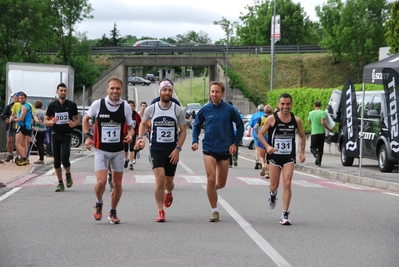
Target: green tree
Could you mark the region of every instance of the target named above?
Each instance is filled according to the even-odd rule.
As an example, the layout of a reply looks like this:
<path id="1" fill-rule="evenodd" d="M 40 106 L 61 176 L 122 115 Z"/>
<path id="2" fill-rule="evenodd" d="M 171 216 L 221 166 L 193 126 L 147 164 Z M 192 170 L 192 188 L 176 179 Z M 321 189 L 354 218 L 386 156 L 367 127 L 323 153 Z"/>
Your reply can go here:
<path id="1" fill-rule="evenodd" d="M 98 46 L 103 47 L 107 47 L 111 46 L 111 42 L 109 38 L 106 37 L 106 34 L 103 34 L 101 39 L 98 40 L 96 44 Z"/>
<path id="2" fill-rule="evenodd" d="M 198 32 L 193 31 L 189 31 L 183 34 L 180 34 L 176 35 L 174 39 L 175 39 L 177 43 L 185 45 L 193 44 L 196 45 L 204 45 L 212 43 L 212 39 L 208 36 L 210 35 L 202 30 Z"/>
<path id="3" fill-rule="evenodd" d="M 398 1 L 391 3 L 391 7 L 390 14 L 389 18 L 386 24 L 386 31 L 385 35 L 387 44 L 390 48 L 390 52 L 393 53 L 398 53 L 399 51 L 399 1 Z"/>
<path id="4" fill-rule="evenodd" d="M 0 3 L 1 16 L 0 14 L 0 95 L 5 96 L 5 83 L 6 63 L 9 61 L 38 63 L 39 62 L 49 62 L 49 56 L 41 56 L 38 52 L 48 50 L 49 47 L 54 46 L 52 42 L 53 33 L 51 26 L 52 20 L 48 15 L 50 12 L 49 4 L 51 0 L 2 0 Z"/>
<path id="5" fill-rule="evenodd" d="M 71 53 L 72 55 L 73 46 L 77 44 L 78 40 L 74 35 L 76 24 L 80 22 L 84 19 L 90 19 L 94 17 L 89 13 L 93 10 L 91 5 L 88 0 L 51 0 L 51 17 L 53 21 L 52 29 L 54 30 L 56 44 L 60 49 L 59 57 L 60 56 L 63 64 L 68 64 Z"/>
<path id="6" fill-rule="evenodd" d="M 322 28 L 322 39 L 319 44 L 323 48 L 330 50 L 332 54 L 333 58 L 333 62 L 336 63 L 342 52 L 338 37 L 339 33 L 337 32 L 337 28 L 340 22 L 341 15 L 343 6 L 342 0 L 327 0 L 327 3 L 322 6 L 318 5 L 315 9 L 316 10 L 316 14 L 319 18 L 319 21 Z"/>
<path id="7" fill-rule="evenodd" d="M 312 27 L 313 25 L 300 3 L 295 4 L 290 0 L 276 0 L 276 15 L 280 15 L 281 23 L 281 27 L 280 31 L 281 35 L 281 40 L 278 42 L 285 45 L 292 44 L 314 44 L 318 39 L 317 30 Z M 247 6 L 248 13 L 240 17 L 240 19 L 244 24 L 236 26 L 236 31 L 241 45 L 271 45 L 270 35 L 271 37 L 271 21 L 274 10 L 274 2 L 267 0 L 263 2 L 256 0 L 253 7 Z"/>
<path id="8" fill-rule="evenodd" d="M 111 31 L 111 39 L 110 37 L 111 46 L 120 46 L 124 42 L 124 38 L 120 37 L 120 34 L 118 29 L 117 31 L 117 26 L 115 22 L 112 30 Z"/>

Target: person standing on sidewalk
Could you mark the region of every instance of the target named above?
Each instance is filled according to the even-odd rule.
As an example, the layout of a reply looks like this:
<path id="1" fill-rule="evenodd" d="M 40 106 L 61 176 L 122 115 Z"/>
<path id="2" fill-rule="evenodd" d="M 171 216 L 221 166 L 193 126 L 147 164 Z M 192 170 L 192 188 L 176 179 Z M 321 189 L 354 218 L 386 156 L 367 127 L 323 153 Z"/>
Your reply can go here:
<path id="1" fill-rule="evenodd" d="M 12 112 L 12 108 L 15 103 L 19 102 L 18 95 L 16 92 L 13 97 L 14 101 L 6 106 L 1 116 L 4 121 L 5 119 L 6 125 L 7 146 L 8 153 L 10 153 L 6 156 L 5 161 L 8 162 L 12 161 L 14 159 L 13 152 L 14 148 L 13 148 L 15 136 L 16 127 L 15 126 L 15 122 L 12 122 L 11 119 Z"/>
<path id="2" fill-rule="evenodd" d="M 321 109 L 321 101 L 314 101 L 314 110 L 309 113 L 308 118 L 308 123 L 311 124 L 311 139 L 310 150 L 316 159 L 315 161 L 315 165 L 319 166 L 321 165 L 324 148 L 325 136 L 325 129 L 331 132 L 334 130 L 328 127 L 326 123 L 326 112 Z"/>
<path id="3" fill-rule="evenodd" d="M 99 99 L 94 101 L 85 115 L 82 121 L 82 128 L 84 133 L 86 149 L 91 150 L 93 144 L 95 148 L 94 157 L 94 165 L 97 181 L 94 189 L 96 197 L 96 203 L 94 208 L 93 217 L 96 220 L 102 220 L 103 196 L 107 182 L 108 166 L 111 165 L 112 175 L 112 180 L 111 207 L 108 215 L 108 219 L 111 224 L 119 224 L 120 220 L 117 216 L 116 209 L 122 194 L 122 181 L 124 165 L 124 144 L 129 144 L 133 141 L 134 131 L 132 124 L 132 112 L 128 103 L 120 98 L 123 92 L 122 81 L 119 77 L 112 77 L 108 82 L 107 91 L 107 97 Z M 96 118 L 94 137 L 89 130 L 89 119 Z"/>
<path id="4" fill-rule="evenodd" d="M 264 115 L 264 106 L 265 105 L 261 104 L 258 106 L 258 110 L 256 113 L 252 114 L 249 124 L 252 129 L 252 135 L 254 139 L 255 151 L 255 157 L 256 161 L 254 169 L 261 169 L 262 166 L 260 162 L 259 153 L 259 140 L 257 134 L 256 130 L 255 132 L 255 127 L 258 120 L 260 118 Z M 259 126 L 257 130 L 258 132 L 259 130 Z"/>
<path id="5" fill-rule="evenodd" d="M 38 152 L 39 156 L 39 160 L 33 163 L 36 164 L 44 164 L 44 143 L 46 128 L 44 124 L 45 116 L 46 111 L 41 108 L 43 104 L 41 100 L 36 100 L 34 104 L 34 105 L 36 109 L 36 114 L 39 120 L 40 124 L 36 122 L 33 123 L 33 129 L 34 133 L 33 136 L 35 136 L 35 142 Z"/>
<path id="6" fill-rule="evenodd" d="M 76 103 L 67 99 L 68 90 L 66 85 L 64 83 L 60 83 L 57 87 L 56 93 L 58 97 L 55 101 L 50 103 L 46 111 L 45 126 L 52 127 L 51 139 L 53 154 L 53 163 L 58 182 L 55 192 L 61 192 L 65 190 L 64 184 L 62 178 L 61 161 L 64 168 L 66 177 L 66 184 L 69 189 L 73 185 L 73 181 L 70 170 L 71 166 L 70 160 L 71 146 L 71 136 L 74 127 L 78 126 L 80 123 L 80 119 Z"/>
<path id="7" fill-rule="evenodd" d="M 269 160 L 270 186 L 269 184 L 270 192 L 269 205 L 272 210 L 276 205 L 277 188 L 278 190 L 281 174 L 283 181 L 283 209 L 280 221 L 281 225 L 290 225 L 291 223 L 288 217 L 289 213 L 289 207 L 292 194 L 291 185 L 294 169 L 294 164 L 296 163 L 295 142 L 296 130 L 300 137 L 300 153 L 299 158 L 300 162 L 305 162 L 305 153 L 306 137 L 303 128 L 301 119 L 290 112 L 293 105 L 291 95 L 285 93 L 280 96 L 278 104 L 279 111 L 268 117 L 265 122 L 258 135 L 259 141 L 265 146 L 267 153 L 267 159 Z M 266 141 L 264 135 L 268 132 L 269 143 Z"/>
<path id="8" fill-rule="evenodd" d="M 32 108 L 27 101 L 27 96 L 24 92 L 19 92 L 19 98 L 20 108 L 17 113 L 18 117 L 13 117 L 11 120 L 16 123 L 18 127 L 16 131 L 16 135 L 15 142 L 16 148 L 21 158 L 15 161 L 18 166 L 24 166 L 29 164 L 28 155 L 28 149 L 29 139 L 31 135 L 32 131 L 31 127 L 33 116 Z"/>
<path id="9" fill-rule="evenodd" d="M 211 222 L 219 222 L 219 214 L 217 206 L 218 195 L 217 190 L 225 187 L 227 180 L 229 165 L 229 161 L 230 155 L 235 153 L 243 136 L 244 128 L 243 122 L 237 109 L 223 100 L 225 93 L 225 88 L 223 83 L 215 81 L 210 82 L 210 94 L 211 102 L 205 105 L 198 111 L 192 132 L 192 145 L 191 149 L 194 151 L 198 150 L 199 137 L 202 126 L 205 122 L 205 131 L 202 146 L 203 158 L 207 176 L 207 193 L 209 202 L 212 210 L 212 214 L 209 220 Z M 234 134 L 233 121 L 236 125 L 236 134 Z"/>
<path id="10" fill-rule="evenodd" d="M 146 108 L 141 122 L 137 139 L 137 144 L 138 148 L 143 149 L 146 142 L 144 136 L 147 131 L 148 122 L 151 122 L 150 147 L 151 164 L 155 177 L 155 183 L 154 194 L 156 203 L 158 210 L 156 222 L 166 222 L 163 206 L 167 208 L 171 206 L 173 199 L 172 191 L 174 188 L 174 178 L 179 160 L 181 151 L 186 137 L 186 121 L 184 109 L 171 101 L 173 93 L 173 83 L 169 80 L 164 80 L 159 83 L 159 89 L 160 101 L 151 105 Z"/>

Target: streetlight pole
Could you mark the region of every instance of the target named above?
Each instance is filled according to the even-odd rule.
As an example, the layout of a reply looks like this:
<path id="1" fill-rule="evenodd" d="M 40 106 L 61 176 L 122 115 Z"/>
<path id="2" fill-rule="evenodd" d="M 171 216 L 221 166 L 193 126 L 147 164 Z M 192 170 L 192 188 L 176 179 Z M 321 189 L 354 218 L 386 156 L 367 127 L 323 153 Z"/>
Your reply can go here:
<path id="1" fill-rule="evenodd" d="M 218 23 L 218 24 L 226 28 L 226 35 L 227 39 L 226 42 L 226 47 L 225 64 L 225 97 L 223 98 L 227 99 L 227 95 L 228 77 L 228 53 L 229 39 L 229 35 L 230 33 L 229 28 L 230 24 L 227 22 L 222 21 Z"/>
<path id="2" fill-rule="evenodd" d="M 272 91 L 274 86 L 274 64 L 275 46 L 275 34 L 276 14 L 276 0 L 274 0 L 274 4 L 273 19 L 273 25 L 271 45 L 271 72 L 270 87 L 270 91 Z"/>

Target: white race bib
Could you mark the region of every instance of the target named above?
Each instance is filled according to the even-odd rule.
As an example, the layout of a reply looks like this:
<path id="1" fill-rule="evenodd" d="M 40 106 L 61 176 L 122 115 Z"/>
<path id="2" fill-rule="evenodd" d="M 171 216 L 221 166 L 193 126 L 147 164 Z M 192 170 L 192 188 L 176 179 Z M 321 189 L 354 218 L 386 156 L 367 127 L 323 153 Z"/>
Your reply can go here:
<path id="1" fill-rule="evenodd" d="M 55 117 L 59 118 L 58 119 L 56 123 L 57 124 L 67 124 L 69 121 L 69 113 L 67 112 L 58 112 L 60 113 L 55 113 Z"/>
<path id="2" fill-rule="evenodd" d="M 156 133 L 157 138 L 157 142 L 163 143 L 167 143 L 174 142 L 175 132 L 175 128 L 173 127 L 157 127 L 157 131 Z"/>
<path id="3" fill-rule="evenodd" d="M 121 141 L 120 139 L 121 133 L 121 127 L 119 126 L 115 126 L 113 127 L 102 127 L 101 134 L 101 142 L 104 143 L 117 143 Z"/>
<path id="4" fill-rule="evenodd" d="M 275 139 L 274 146 L 277 150 L 274 154 L 286 155 L 291 153 L 292 151 L 292 139 Z"/>

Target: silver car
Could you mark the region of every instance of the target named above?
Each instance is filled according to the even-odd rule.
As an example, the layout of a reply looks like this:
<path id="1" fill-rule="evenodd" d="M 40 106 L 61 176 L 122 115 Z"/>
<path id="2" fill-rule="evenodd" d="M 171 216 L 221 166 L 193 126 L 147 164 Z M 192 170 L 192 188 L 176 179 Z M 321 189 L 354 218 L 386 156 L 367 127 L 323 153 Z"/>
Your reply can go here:
<path id="1" fill-rule="evenodd" d="M 253 150 L 255 147 L 254 143 L 254 139 L 252 135 L 252 129 L 249 124 L 249 122 L 246 122 L 244 125 L 244 134 L 242 140 L 242 146 L 247 147 L 249 148 L 247 149 Z"/>

